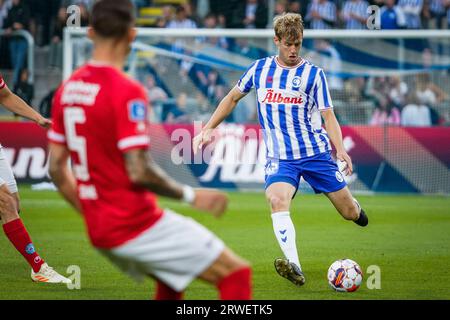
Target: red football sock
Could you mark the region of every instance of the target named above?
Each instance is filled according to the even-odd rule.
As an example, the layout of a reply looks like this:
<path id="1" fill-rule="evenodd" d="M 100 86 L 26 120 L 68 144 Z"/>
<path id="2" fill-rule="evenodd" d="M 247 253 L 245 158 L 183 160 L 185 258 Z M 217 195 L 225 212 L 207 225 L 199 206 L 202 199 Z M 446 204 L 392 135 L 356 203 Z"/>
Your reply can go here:
<path id="1" fill-rule="evenodd" d="M 227 276 L 220 281 L 217 286 L 219 290 L 221 300 L 250 300 L 252 297 L 252 289 L 251 276 L 252 272 L 250 267 L 245 267 L 234 272 Z"/>
<path id="2" fill-rule="evenodd" d="M 178 292 L 169 287 L 165 284 L 157 280 L 157 284 L 155 300 L 181 300 L 183 297 L 183 292 Z"/>
<path id="3" fill-rule="evenodd" d="M 41 258 L 36 252 L 30 237 L 22 222 L 20 218 L 19 218 L 3 225 L 4 232 L 10 241 L 14 246 L 23 256 L 27 261 L 35 272 L 39 271 L 41 266 L 44 262 Z"/>

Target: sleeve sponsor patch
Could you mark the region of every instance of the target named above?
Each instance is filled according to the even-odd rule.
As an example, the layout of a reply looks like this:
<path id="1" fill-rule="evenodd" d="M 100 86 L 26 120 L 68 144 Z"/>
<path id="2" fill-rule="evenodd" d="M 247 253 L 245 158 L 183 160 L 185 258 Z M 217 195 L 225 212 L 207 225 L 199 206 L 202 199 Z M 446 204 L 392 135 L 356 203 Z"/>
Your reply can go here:
<path id="1" fill-rule="evenodd" d="M 128 103 L 128 109 L 129 119 L 134 122 L 136 122 L 145 121 L 147 116 L 147 106 L 144 100 L 133 100 Z"/>

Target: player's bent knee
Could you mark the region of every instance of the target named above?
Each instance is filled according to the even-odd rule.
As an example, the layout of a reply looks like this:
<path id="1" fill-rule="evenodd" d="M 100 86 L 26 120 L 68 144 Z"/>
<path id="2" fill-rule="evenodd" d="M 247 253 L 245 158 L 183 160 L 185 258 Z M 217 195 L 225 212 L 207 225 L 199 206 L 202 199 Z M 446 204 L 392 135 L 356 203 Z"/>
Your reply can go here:
<path id="1" fill-rule="evenodd" d="M 6 191 L 2 188 L 0 191 L 0 215 L 3 222 L 4 223 L 5 223 L 9 222 L 18 218 L 18 214 L 17 214 L 15 201 L 12 195 L 7 191 Z"/>
<path id="2" fill-rule="evenodd" d="M 272 212 L 286 211 L 290 209 L 289 208 L 290 200 L 286 197 L 281 197 L 277 195 L 269 195 L 268 199 L 272 210 Z"/>

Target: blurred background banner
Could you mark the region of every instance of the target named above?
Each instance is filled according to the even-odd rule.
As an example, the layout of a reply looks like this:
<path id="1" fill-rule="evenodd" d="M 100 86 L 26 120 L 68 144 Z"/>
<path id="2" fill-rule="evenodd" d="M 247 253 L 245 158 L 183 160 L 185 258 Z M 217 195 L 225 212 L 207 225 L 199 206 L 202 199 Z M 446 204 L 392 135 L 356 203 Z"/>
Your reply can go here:
<path id="1" fill-rule="evenodd" d="M 450 131 L 448 127 L 415 128 L 353 126 L 343 127 L 344 144 L 354 163 L 354 174 L 346 178 L 352 190 L 361 193 L 374 192 L 440 194 L 450 194 Z M 199 187 L 213 187 L 238 190 L 251 189 L 262 189 L 264 181 L 265 152 L 264 144 L 259 134 L 259 125 L 224 124 L 218 129 L 219 133 L 212 152 L 212 156 L 207 164 L 200 158 L 193 155 L 191 151 L 190 140 L 194 131 L 194 126 L 186 124 L 161 124 L 151 126 L 151 153 L 159 165 L 180 181 Z M 0 128 L 0 134 L 7 158 L 19 182 L 35 183 L 49 181 L 47 175 L 47 149 L 46 134 L 44 130 L 31 123 L 4 122 Z M 300 189 L 305 192 L 313 192 L 306 183 L 302 181 Z"/>

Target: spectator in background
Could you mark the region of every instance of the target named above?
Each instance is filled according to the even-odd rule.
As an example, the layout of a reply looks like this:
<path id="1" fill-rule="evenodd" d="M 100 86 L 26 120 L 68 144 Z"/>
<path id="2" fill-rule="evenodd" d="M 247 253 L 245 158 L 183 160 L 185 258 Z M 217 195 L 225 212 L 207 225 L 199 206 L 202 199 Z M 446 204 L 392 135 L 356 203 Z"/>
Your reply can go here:
<path id="1" fill-rule="evenodd" d="M 53 99 L 54 95 L 56 91 L 56 87 L 55 89 L 50 90 L 48 94 L 42 99 L 39 105 L 39 111 L 43 117 L 47 118 L 51 118 L 51 111 Z"/>
<path id="2" fill-rule="evenodd" d="M 313 0 L 309 6 L 305 19 L 309 24 L 309 29 L 330 29 L 334 28 L 337 20 L 336 6 L 333 2 L 326 0 Z"/>
<path id="3" fill-rule="evenodd" d="M 203 20 L 209 12 L 210 13 L 211 13 L 210 2 L 210 0 L 196 0 L 195 3 L 195 8 L 196 16 Z"/>
<path id="4" fill-rule="evenodd" d="M 427 105 L 432 107 L 437 105 L 448 99 L 448 94 L 444 92 L 441 88 L 432 82 L 429 73 L 425 73 L 417 75 L 416 80 L 416 90 L 417 96 L 419 103 Z"/>
<path id="5" fill-rule="evenodd" d="M 188 106 L 187 108 L 188 101 L 188 97 L 186 93 L 184 92 L 180 92 L 176 100 L 176 104 L 171 106 L 167 113 L 165 120 L 168 123 L 190 123 L 192 119 L 192 114 L 188 112 Z"/>
<path id="6" fill-rule="evenodd" d="M 427 28 L 432 29 L 444 29 L 444 23 L 446 16 L 446 10 L 445 3 L 446 5 L 446 0 L 429 0 L 426 7 L 429 18 L 430 19 L 427 24 Z"/>
<path id="7" fill-rule="evenodd" d="M 401 29 L 406 28 L 406 19 L 404 14 L 401 8 L 395 4 L 397 0 L 385 0 L 385 4 L 380 11 L 381 29 Z"/>
<path id="8" fill-rule="evenodd" d="M 89 0 L 85 0 L 87 1 L 77 1 L 76 4 L 80 9 L 81 23 L 81 27 L 85 27 L 88 26 L 89 22 L 89 9 L 90 7 L 89 2 L 90 4 Z"/>
<path id="9" fill-rule="evenodd" d="M 61 7 L 58 12 L 57 16 L 54 20 L 50 48 L 49 61 L 49 65 L 52 67 L 62 68 L 62 48 L 63 30 L 66 25 L 67 17 L 67 8 Z"/>
<path id="10" fill-rule="evenodd" d="M 0 0 L 0 29 L 3 29 L 4 24 L 7 17 L 8 13 L 12 6 L 12 0 Z"/>
<path id="11" fill-rule="evenodd" d="M 219 75 L 217 71 L 215 70 L 211 70 L 208 75 L 207 97 L 209 100 L 213 105 L 217 105 L 224 96 L 223 93 L 223 86 L 220 82 L 219 79 Z"/>
<path id="12" fill-rule="evenodd" d="M 203 43 L 204 42 L 214 46 L 219 47 L 224 49 L 228 49 L 228 42 L 226 38 L 224 37 L 204 37 L 201 39 Z M 212 13 L 208 13 L 205 17 L 203 21 L 203 27 L 207 29 L 214 29 L 218 28 L 218 20 L 216 15 Z"/>
<path id="13" fill-rule="evenodd" d="M 274 16 L 276 16 L 288 11 L 288 4 L 287 0 L 279 0 L 275 2 L 274 9 Z"/>
<path id="14" fill-rule="evenodd" d="M 148 97 L 151 103 L 154 103 L 155 101 L 159 101 L 163 102 L 168 99 L 168 95 L 167 94 L 161 87 L 157 86 L 154 76 L 150 74 L 146 76 L 145 87 L 147 90 Z"/>
<path id="15" fill-rule="evenodd" d="M 235 17 L 233 18 L 237 20 L 237 24 L 235 27 L 251 29 L 258 28 L 266 28 L 268 21 L 268 10 L 263 0 L 245 0 L 247 1 L 238 4 L 235 10 Z"/>
<path id="16" fill-rule="evenodd" d="M 393 125 L 396 126 L 400 125 L 401 121 L 401 117 L 399 109 L 394 105 L 393 105 L 389 99 L 381 99 L 376 102 L 376 107 L 374 111 L 370 120 L 370 125 L 375 126 Z"/>
<path id="17" fill-rule="evenodd" d="M 425 127 L 432 126 L 430 109 L 425 105 L 420 103 L 419 99 L 416 93 L 413 91 L 408 97 L 408 103 L 403 109 L 401 113 L 401 126 Z"/>
<path id="18" fill-rule="evenodd" d="M 211 105 L 206 98 L 201 92 L 197 92 L 196 95 L 196 100 L 195 104 L 198 109 L 195 112 L 195 120 L 198 121 L 207 122 L 214 111 Z"/>
<path id="19" fill-rule="evenodd" d="M 197 12 L 193 7 L 192 1 L 185 1 L 182 5 L 184 8 L 186 12 L 187 17 L 193 21 L 194 21 L 197 26 L 198 26 L 201 24 L 202 20 L 202 18 L 197 15 Z"/>
<path id="20" fill-rule="evenodd" d="M 24 100 L 28 105 L 31 105 L 34 95 L 34 87 L 33 85 L 29 83 L 29 73 L 27 69 L 23 69 L 20 74 L 19 82 L 14 86 L 13 92 L 18 96 Z"/>
<path id="21" fill-rule="evenodd" d="M 406 27 L 409 29 L 418 29 L 422 28 L 421 18 L 421 14 L 423 7 L 423 0 L 399 0 L 398 5 L 403 12 L 404 12 L 406 20 Z"/>
<path id="22" fill-rule="evenodd" d="M 11 35 L 13 31 L 23 30 L 27 31 L 29 27 L 30 13 L 28 6 L 21 0 L 13 0 L 11 9 L 9 11 L 4 27 L 6 30 L 6 35 Z M 27 41 L 22 37 L 12 37 L 9 44 L 11 63 L 14 71 L 13 76 L 13 87 L 16 86 L 19 81 L 20 73 L 25 65 L 27 50 Z"/>
<path id="23" fill-rule="evenodd" d="M 296 13 L 301 14 L 302 17 L 305 17 L 307 13 L 307 8 L 310 1 L 311 0 L 288 0 L 290 1 L 288 7 L 288 12 Z"/>
<path id="24" fill-rule="evenodd" d="M 377 103 L 382 100 L 389 96 L 390 86 L 388 82 L 388 78 L 383 76 L 379 77 L 370 77 L 367 83 L 365 93 L 368 98 Z"/>
<path id="25" fill-rule="evenodd" d="M 344 23 L 345 29 L 366 29 L 366 24 L 368 15 L 367 10 L 368 6 L 369 6 L 367 2 L 363 0 L 346 0 L 342 9 L 341 14 L 341 18 Z"/>
<path id="26" fill-rule="evenodd" d="M 170 21 L 169 22 L 166 27 L 169 28 L 178 28 L 189 29 L 193 29 L 197 28 L 197 25 L 193 20 L 188 17 L 188 14 L 185 7 L 180 5 L 176 7 L 175 14 L 175 18 Z"/>
<path id="27" fill-rule="evenodd" d="M 189 18 L 185 7 L 181 6 L 177 6 L 175 12 L 175 18 L 170 21 L 167 25 L 167 28 L 175 28 L 192 29 L 196 29 L 197 25 L 194 21 Z M 181 63 L 180 74 L 182 82 L 185 83 L 187 80 L 187 76 L 193 65 L 193 63 L 184 59 Z M 186 40 L 178 39 L 174 41 L 172 46 L 172 50 L 177 53 L 185 53 Z"/>
<path id="28" fill-rule="evenodd" d="M 226 28 L 227 23 L 226 20 L 226 16 L 223 14 L 218 14 L 217 17 L 217 27 L 220 28 Z"/>
<path id="29" fill-rule="evenodd" d="M 407 84 L 403 81 L 401 80 L 399 76 L 391 76 L 388 81 L 390 89 L 389 94 L 389 98 L 396 107 L 400 109 L 404 106 L 406 102 L 406 98 L 408 94 L 408 88 Z"/>
<path id="30" fill-rule="evenodd" d="M 173 7 L 169 5 L 166 5 L 162 7 L 162 16 L 157 19 L 156 26 L 159 28 L 166 28 L 169 22 L 172 21 L 173 17 Z"/>
<path id="31" fill-rule="evenodd" d="M 344 85 L 345 95 L 346 98 L 348 103 L 354 104 L 362 101 L 365 96 L 366 80 L 364 77 L 355 77 L 349 79 L 345 81 Z"/>
<path id="32" fill-rule="evenodd" d="M 154 77 L 152 74 L 148 74 L 145 79 L 144 84 L 145 89 L 147 90 L 147 94 L 152 107 L 150 116 L 150 120 L 153 122 L 158 123 L 162 121 L 164 104 L 165 105 L 168 98 L 168 94 L 162 88 L 157 85 Z"/>

